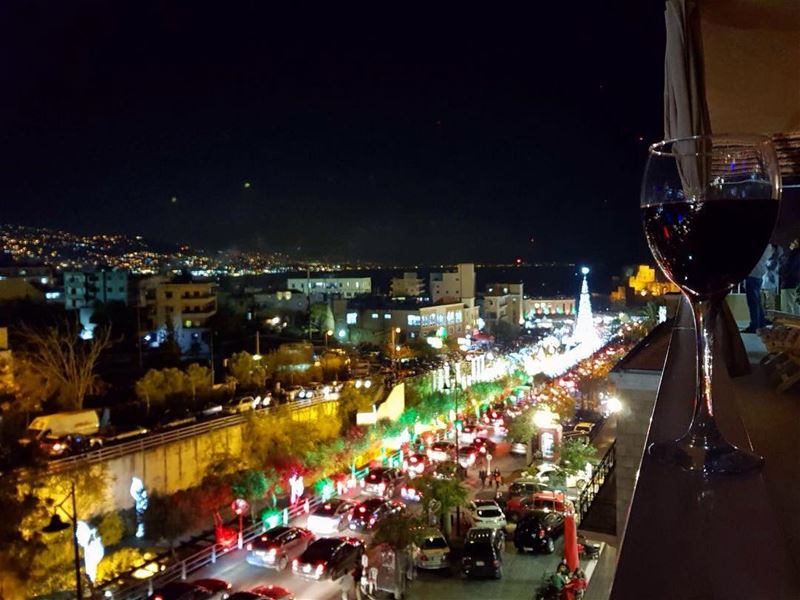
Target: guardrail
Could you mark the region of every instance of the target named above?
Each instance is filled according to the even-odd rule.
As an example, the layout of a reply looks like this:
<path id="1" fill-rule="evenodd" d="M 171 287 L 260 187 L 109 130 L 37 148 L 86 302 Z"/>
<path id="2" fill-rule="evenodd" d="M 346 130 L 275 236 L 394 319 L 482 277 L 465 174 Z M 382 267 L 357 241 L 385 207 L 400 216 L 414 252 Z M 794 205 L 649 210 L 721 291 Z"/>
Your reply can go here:
<path id="1" fill-rule="evenodd" d="M 595 498 L 615 467 L 616 457 L 615 449 L 616 439 L 609 447 L 601 460 L 595 468 L 590 480 L 581 492 L 577 500 L 576 507 L 576 515 L 578 523 L 581 522 L 590 508 Z"/>
<path id="2" fill-rule="evenodd" d="M 47 464 L 48 472 L 57 473 L 119 457 L 133 452 L 137 452 L 149 449 L 169 443 L 182 440 L 212 431 L 243 423 L 250 414 L 261 415 L 268 414 L 277 407 L 267 407 L 239 414 L 214 418 L 187 426 L 159 433 L 152 433 L 138 439 L 107 446 L 78 455 L 51 460 Z M 338 400 L 321 398 L 308 402 L 302 401 L 281 405 L 287 407 L 291 410 L 299 410 L 327 402 L 334 402 Z"/>
<path id="3" fill-rule="evenodd" d="M 239 549 L 237 545 L 226 547 L 212 539 L 210 546 L 171 564 L 145 581 L 132 584 L 125 587 L 119 587 L 120 578 L 110 582 L 99 588 L 100 595 L 105 598 L 112 598 L 118 600 L 143 600 L 154 593 L 153 591 L 171 581 L 187 579 L 189 574 L 216 562 L 221 556 Z M 266 530 L 264 523 L 256 523 L 242 530 L 242 537 L 243 547 Z M 300 502 L 286 509 L 288 514 L 287 523 L 306 512 L 306 502 Z M 320 496 L 314 496 L 308 499 L 308 511 L 312 510 L 324 502 Z M 369 466 L 365 466 L 355 471 L 356 479 L 363 479 L 369 471 Z M 402 455 L 400 451 L 383 458 L 384 462 L 390 463 Z"/>

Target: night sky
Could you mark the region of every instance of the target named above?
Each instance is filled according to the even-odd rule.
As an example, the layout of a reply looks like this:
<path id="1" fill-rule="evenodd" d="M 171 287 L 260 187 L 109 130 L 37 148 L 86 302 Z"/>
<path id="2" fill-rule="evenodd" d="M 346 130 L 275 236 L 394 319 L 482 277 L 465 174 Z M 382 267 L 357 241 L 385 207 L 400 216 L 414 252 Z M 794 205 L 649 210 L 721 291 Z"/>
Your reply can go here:
<path id="1" fill-rule="evenodd" d="M 372 3 L 372 12 L 326 12 L 305 2 L 297 13 L 278 12 L 271 2 L 25 1 L 0 3 L 0 222 L 63 228 L 83 232 L 119 232 L 213 248 L 242 248 L 287 251 L 297 256 L 330 256 L 391 262 L 570 260 L 616 265 L 648 257 L 639 221 L 638 190 L 648 142 L 661 137 L 664 30 L 662 2 L 528 2 L 529 8 L 501 11 L 484 2 L 477 12 L 455 4 L 436 13 L 424 5 Z"/>

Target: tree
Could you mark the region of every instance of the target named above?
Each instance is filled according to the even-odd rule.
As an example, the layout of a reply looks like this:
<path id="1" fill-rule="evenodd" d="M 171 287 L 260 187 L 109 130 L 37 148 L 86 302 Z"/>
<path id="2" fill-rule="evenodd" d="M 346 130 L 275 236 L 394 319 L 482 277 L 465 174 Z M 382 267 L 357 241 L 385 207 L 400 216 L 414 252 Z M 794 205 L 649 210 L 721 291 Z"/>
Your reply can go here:
<path id="1" fill-rule="evenodd" d="M 175 500 L 175 496 L 171 497 L 155 492 L 149 496 L 147 509 L 144 514 L 145 531 L 148 538 L 154 542 L 164 539 L 168 542 L 170 548 L 174 553 L 174 548 L 177 541 L 186 531 L 191 522 L 192 513 L 182 509 Z"/>
<path id="2" fill-rule="evenodd" d="M 100 520 L 97 525 L 98 532 L 105 547 L 117 545 L 121 541 L 125 534 L 125 526 L 121 516 L 118 512 L 111 512 L 104 515 Z"/>
<path id="3" fill-rule="evenodd" d="M 0 478 L 0 503 L 3 508 L 4 517 L 0 521 L 0 598 L 18 598 L 29 597 L 28 582 L 33 579 L 32 567 L 37 553 L 44 547 L 39 522 L 46 518 L 46 513 L 34 490 L 27 486 L 20 486 L 21 473 L 17 471 L 9 471 Z"/>
<path id="4" fill-rule="evenodd" d="M 257 502 L 265 497 L 270 488 L 270 484 L 263 470 L 255 469 L 248 469 L 241 472 L 235 476 L 231 484 L 231 488 L 235 497 L 247 500 L 250 506 L 251 520 L 255 521 L 255 506 Z"/>
<path id="5" fill-rule="evenodd" d="M 310 327 L 314 330 L 322 332 L 334 329 L 335 325 L 334 317 L 329 304 L 327 303 L 313 303 L 310 308 Z"/>
<path id="6" fill-rule="evenodd" d="M 197 397 L 198 393 L 202 395 L 208 393 L 211 388 L 211 377 L 210 368 L 202 366 L 196 363 L 191 363 L 186 370 L 186 385 L 191 392 L 193 400 Z"/>
<path id="7" fill-rule="evenodd" d="M 559 467 L 567 476 L 573 476 L 585 469 L 587 463 L 597 463 L 597 449 L 592 445 L 580 439 L 567 439 L 560 444 L 559 453 Z"/>
<path id="8" fill-rule="evenodd" d="M 95 328 L 92 340 L 81 340 L 76 325 L 67 322 L 65 326 L 37 329 L 22 327 L 23 347 L 23 354 L 35 372 L 48 381 L 57 384 L 63 408 L 78 409 L 82 408 L 86 396 L 98 389 L 99 379 L 94 371 L 101 353 L 110 346 L 110 329 Z"/>
<path id="9" fill-rule="evenodd" d="M 267 376 L 267 369 L 261 360 L 257 360 L 248 352 L 242 351 L 232 355 L 228 361 L 228 368 L 231 374 L 237 381 L 239 385 L 245 388 L 251 388 L 260 389 L 265 385 Z"/>
<path id="10" fill-rule="evenodd" d="M 451 510 L 466 504 L 468 497 L 468 491 L 457 478 L 445 479 L 438 479 L 427 475 L 415 481 L 416 488 L 422 493 L 422 506 L 425 513 L 436 512 L 443 527 L 445 535 L 450 538 L 452 529 L 450 520 Z"/>
<path id="11" fill-rule="evenodd" d="M 379 521 L 373 536 L 373 544 L 386 544 L 393 550 L 395 558 L 394 572 L 395 576 L 395 589 L 402 592 L 405 586 L 405 570 L 402 566 L 403 560 L 413 560 L 408 551 L 415 540 L 415 530 L 422 524 L 419 519 L 411 516 L 404 512 L 389 515 Z"/>
<path id="12" fill-rule="evenodd" d="M 146 411 L 149 416 L 151 403 L 161 403 L 165 400 L 164 385 L 164 373 L 160 370 L 150 369 L 135 383 L 135 392 L 138 398 L 146 403 Z"/>

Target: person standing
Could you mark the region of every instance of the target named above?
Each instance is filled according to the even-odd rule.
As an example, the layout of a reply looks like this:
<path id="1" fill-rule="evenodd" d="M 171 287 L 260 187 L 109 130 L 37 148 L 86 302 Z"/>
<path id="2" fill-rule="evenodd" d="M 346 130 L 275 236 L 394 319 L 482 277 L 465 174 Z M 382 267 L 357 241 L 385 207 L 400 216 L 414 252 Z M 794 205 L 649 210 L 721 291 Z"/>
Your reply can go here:
<path id="1" fill-rule="evenodd" d="M 762 295 L 763 305 L 765 310 L 778 310 L 779 279 L 780 269 L 783 259 L 783 249 L 777 244 L 770 244 L 771 252 L 770 257 L 767 262 L 766 271 L 762 279 Z"/>
<path id="2" fill-rule="evenodd" d="M 782 269 L 781 276 L 781 292 L 780 296 L 781 306 L 781 311 L 793 314 L 800 314 L 800 309 L 797 298 L 797 289 L 800 284 L 800 239 L 794 238 L 789 246 L 789 251 Z"/>
<path id="3" fill-rule="evenodd" d="M 762 301 L 761 294 L 762 280 L 767 271 L 767 263 L 772 253 L 772 247 L 768 245 L 759 260 L 745 280 L 745 290 L 750 319 L 748 327 L 741 331 L 744 333 L 755 333 L 766 325 L 766 321 Z"/>
<path id="4" fill-rule="evenodd" d="M 479 471 L 479 478 L 481 482 L 481 489 L 485 488 L 485 485 L 487 477 L 487 472 L 486 468 L 481 468 Z"/>

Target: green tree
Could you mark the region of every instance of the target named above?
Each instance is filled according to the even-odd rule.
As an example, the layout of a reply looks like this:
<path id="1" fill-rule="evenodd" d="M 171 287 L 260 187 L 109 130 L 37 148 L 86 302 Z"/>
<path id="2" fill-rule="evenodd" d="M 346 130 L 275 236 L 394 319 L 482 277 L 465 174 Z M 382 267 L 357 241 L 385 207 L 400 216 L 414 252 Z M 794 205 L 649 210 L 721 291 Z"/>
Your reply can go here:
<path id="1" fill-rule="evenodd" d="M 439 479 L 428 475 L 416 480 L 415 485 L 422 494 L 422 506 L 425 514 L 436 513 L 445 533 L 449 540 L 452 530 L 450 516 L 453 510 L 466 504 L 468 497 L 468 492 L 465 486 L 457 479 Z"/>
<path id="2" fill-rule="evenodd" d="M 334 329 L 335 323 L 332 311 L 328 303 L 313 303 L 310 308 L 310 325 L 313 331 L 323 332 Z"/>
<path id="3" fill-rule="evenodd" d="M 237 474 L 233 479 L 231 483 L 231 488 L 234 496 L 247 500 L 250 506 L 251 520 L 255 521 L 256 506 L 257 502 L 264 498 L 269 490 L 270 484 L 263 470 L 255 469 L 248 469 Z"/>
<path id="4" fill-rule="evenodd" d="M 559 451 L 559 467 L 567 476 L 573 476 L 585 468 L 587 463 L 595 464 L 597 461 L 597 449 L 592 445 L 580 439 L 567 439 L 560 444 Z"/>
<path id="5" fill-rule="evenodd" d="M 395 559 L 395 589 L 404 591 L 406 570 L 401 566 L 405 560 L 411 560 L 409 550 L 415 539 L 415 531 L 422 523 L 419 519 L 409 515 L 405 512 L 401 512 L 389 515 L 379 521 L 373 536 L 373 544 L 386 544 L 394 551 Z"/>
<path id="6" fill-rule="evenodd" d="M 527 410 L 511 421 L 509 425 L 508 430 L 508 439 L 512 441 L 516 441 L 528 443 L 537 435 L 537 429 L 533 422 L 533 410 Z"/>
<path id="7" fill-rule="evenodd" d="M 40 530 L 47 522 L 47 512 L 33 489 L 20 483 L 20 471 L 9 471 L 0 478 L 0 503 L 3 508 L 4 518 L 0 520 L 0 598 L 22 598 L 29 597 L 29 584 L 34 578 L 33 568 L 36 555 L 45 547 Z"/>

